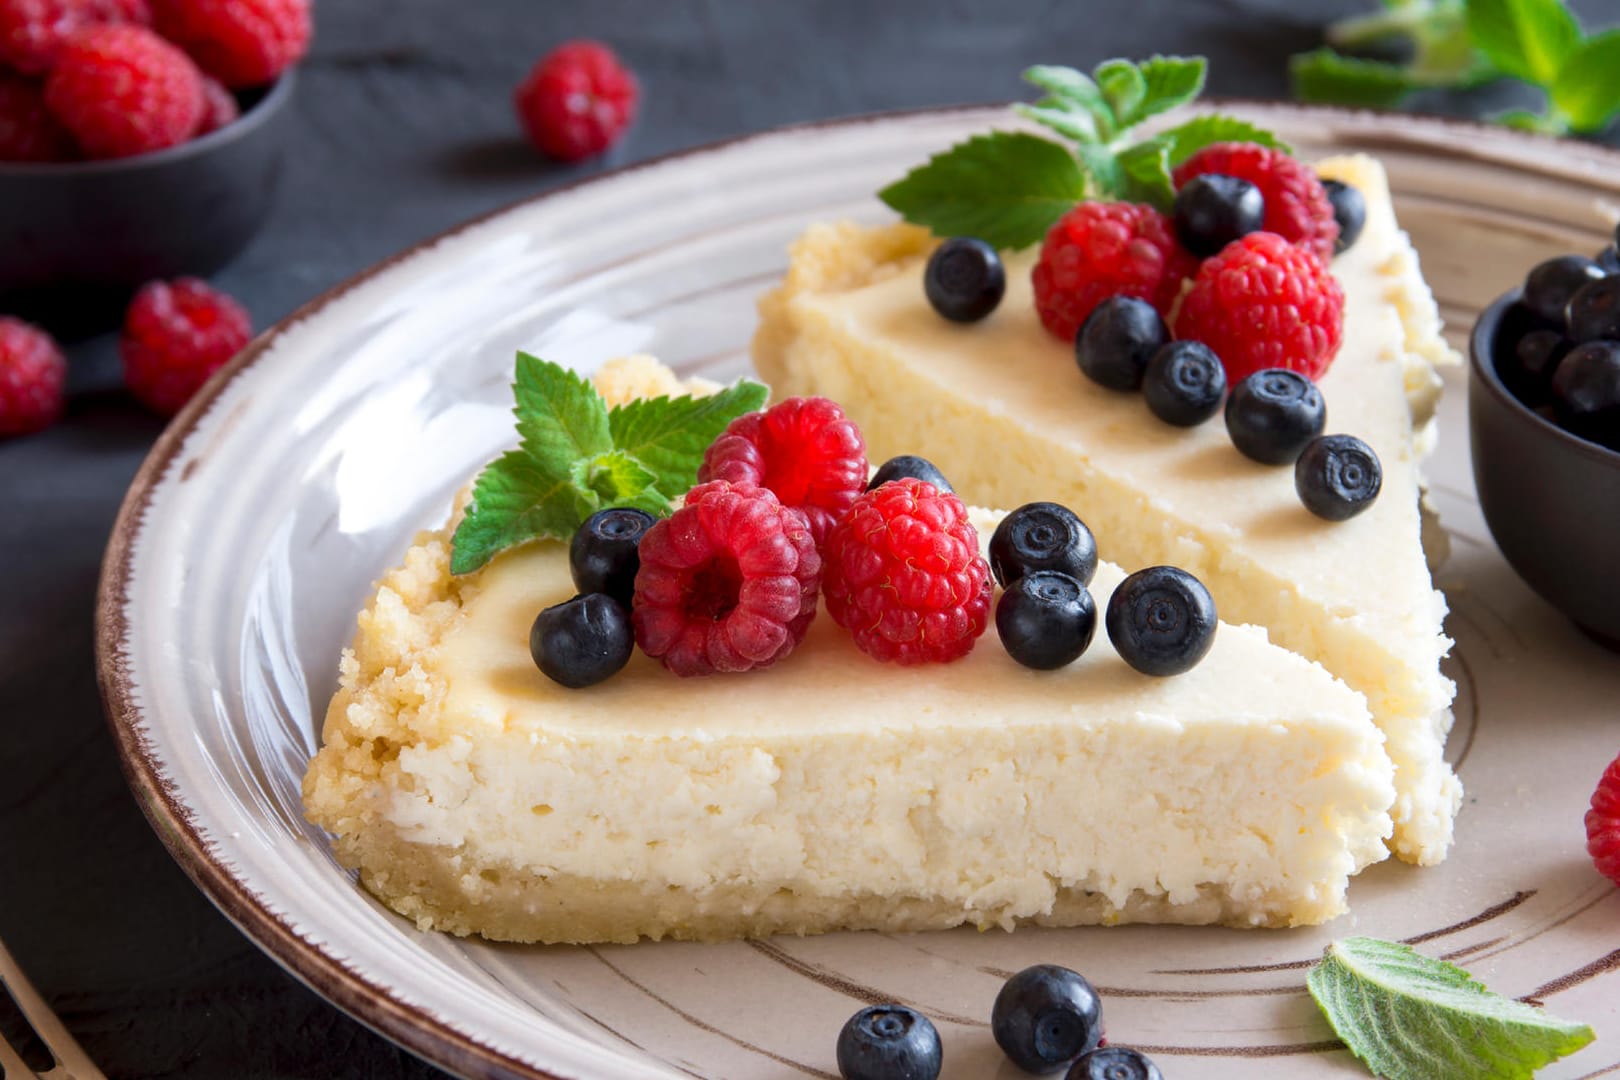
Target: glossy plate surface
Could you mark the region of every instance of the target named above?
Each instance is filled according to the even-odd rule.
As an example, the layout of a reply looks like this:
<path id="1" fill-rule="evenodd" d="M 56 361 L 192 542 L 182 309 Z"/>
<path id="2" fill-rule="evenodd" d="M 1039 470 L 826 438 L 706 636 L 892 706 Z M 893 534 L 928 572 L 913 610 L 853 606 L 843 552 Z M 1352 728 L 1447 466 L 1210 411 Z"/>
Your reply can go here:
<path id="1" fill-rule="evenodd" d="M 1595 1025 L 1599 1042 L 1545 1074 L 1572 1078 L 1620 1071 L 1620 895 L 1584 854 L 1582 815 L 1597 775 L 1620 748 L 1620 660 L 1590 643 L 1519 583 L 1489 540 L 1471 487 L 1460 368 L 1450 376 L 1439 449 L 1428 470 L 1454 555 L 1438 577 L 1451 602 L 1458 721 L 1449 748 L 1469 792 L 1450 861 L 1426 871 L 1386 861 L 1352 883 L 1352 914 L 1322 928 L 1288 931 L 1137 927 L 895 936 L 859 934 L 714 945 L 670 943 L 598 948 L 500 946 L 419 932 L 363 894 L 301 812 L 298 786 L 368 583 L 399 557 L 415 530 L 442 520 L 452 491 L 510 440 L 510 357 L 519 347 L 586 369 L 615 354 L 650 350 L 683 371 L 727 378 L 745 371 L 756 297 L 783 269 L 786 244 L 810 221 L 888 216 L 871 192 L 954 140 L 1008 118 L 981 108 L 866 119 L 766 134 L 618 173 L 509 210 L 422 247 L 321 298 L 260 339 L 173 424 L 136 480 L 107 554 L 99 616 L 103 690 L 131 782 L 158 830 L 197 883 L 265 950 L 336 1003 L 420 1054 L 468 1076 L 833 1076 L 836 1031 L 865 1002 L 901 999 L 930 1013 L 946 1041 L 946 1077 L 1020 1076 L 996 1051 L 985 1022 L 1004 973 L 1041 961 L 1083 970 L 1103 991 L 1110 1040 L 1149 1048 L 1169 1076 L 1366 1075 L 1336 1042 L 1303 989 L 1304 972 L 1328 940 L 1354 932 L 1403 939 L 1466 964 L 1494 987 Z M 1620 203 L 1620 154 L 1473 126 L 1321 110 L 1245 106 L 1309 156 L 1360 148 L 1381 156 L 1457 343 L 1480 308 L 1543 256 L 1601 247 Z"/>

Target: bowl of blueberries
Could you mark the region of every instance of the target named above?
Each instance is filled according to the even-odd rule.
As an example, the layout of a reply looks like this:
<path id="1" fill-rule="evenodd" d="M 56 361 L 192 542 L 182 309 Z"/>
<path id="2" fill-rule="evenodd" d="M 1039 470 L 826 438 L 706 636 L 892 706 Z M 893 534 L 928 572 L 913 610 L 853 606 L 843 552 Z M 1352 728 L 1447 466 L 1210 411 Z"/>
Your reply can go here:
<path id="1" fill-rule="evenodd" d="M 1613 572 L 1615 553 L 1620 550 L 1620 256 L 1613 244 L 1593 258 L 1565 254 L 1532 267 L 1522 285 L 1501 296 L 1480 315 L 1470 341 L 1471 376 L 1468 399 L 1472 461 L 1479 501 L 1487 524 L 1509 564 L 1537 592 L 1603 645 L 1620 650 L 1620 575 Z"/>

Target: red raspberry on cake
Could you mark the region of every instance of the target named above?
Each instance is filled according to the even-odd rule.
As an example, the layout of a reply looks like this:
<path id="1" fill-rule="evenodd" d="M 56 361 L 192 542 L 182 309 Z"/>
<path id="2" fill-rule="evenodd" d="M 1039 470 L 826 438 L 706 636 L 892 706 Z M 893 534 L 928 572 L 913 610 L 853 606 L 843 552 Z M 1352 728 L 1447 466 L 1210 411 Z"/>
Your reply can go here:
<path id="1" fill-rule="evenodd" d="M 166 416 L 175 414 L 216 370 L 235 356 L 251 338 L 251 321 L 247 312 L 233 298 L 192 277 L 171 282 L 155 282 L 141 288 L 126 313 L 121 345 L 126 383 L 134 396 L 155 411 Z"/>
<path id="2" fill-rule="evenodd" d="M 1264 199 L 1265 210 L 1262 228 L 1310 250 L 1326 263 L 1332 259 L 1339 228 L 1325 188 L 1312 168 L 1282 151 L 1250 143 L 1218 143 L 1199 151 L 1174 171 L 1173 178 L 1177 188 L 1193 176 L 1214 173 L 1232 176 L 1254 183 Z"/>
<path id="3" fill-rule="evenodd" d="M 698 481 L 720 480 L 761 486 L 772 491 L 783 504 L 802 511 L 818 544 L 865 488 L 868 468 L 864 441 L 857 427 L 834 401 L 820 397 L 789 398 L 763 412 L 747 414 L 733 421 L 707 450 L 698 474 Z"/>
<path id="4" fill-rule="evenodd" d="M 692 487 L 679 510 L 652 525 L 640 541 L 631 616 L 637 645 L 673 673 L 684 676 L 747 671 L 768 666 L 788 656 L 803 639 L 815 614 L 823 564 L 802 513 L 782 505 L 767 488 L 716 481 Z"/>
<path id="5" fill-rule="evenodd" d="M 67 364 L 57 344 L 42 330 L 16 318 L 0 316 L 0 438 L 29 434 L 46 429 L 59 418 L 63 410 Z"/>
<path id="6" fill-rule="evenodd" d="M 150 23 L 150 14 L 143 0 L 0 0 L 0 62 L 25 75 L 42 76 L 51 68 L 61 50 L 73 35 L 88 27 L 108 23 Z"/>
<path id="7" fill-rule="evenodd" d="M 1197 261 L 1177 244 L 1169 218 L 1148 205 L 1125 203 L 1084 202 L 1067 212 L 1047 233 L 1032 278 L 1037 310 L 1046 329 L 1064 341 L 1073 341 L 1091 311 L 1108 296 L 1126 295 L 1145 299 L 1167 317 L 1186 277 L 1195 272 Z"/>
<path id="8" fill-rule="evenodd" d="M 925 481 L 905 477 L 882 485 L 859 497 L 830 533 L 824 546 L 823 594 L 829 614 L 837 624 L 851 631 L 858 648 L 875 658 L 907 665 L 952 661 L 966 655 L 986 629 L 993 590 L 989 566 L 980 553 L 978 535 L 958 497 Z"/>
<path id="9" fill-rule="evenodd" d="M 1590 807 L 1585 816 L 1588 851 L 1600 873 L 1620 886 L 1620 756 L 1606 766 L 1592 797 Z"/>
<path id="10" fill-rule="evenodd" d="M 230 88 L 246 88 L 269 84 L 306 54 L 312 34 L 309 0 L 152 0 L 153 20 L 158 31 L 185 49 L 203 70 Z"/>
<path id="11" fill-rule="evenodd" d="M 514 102 L 520 119 L 531 141 L 546 155 L 563 162 L 579 161 L 601 153 L 616 143 L 635 118 L 640 98 L 639 82 L 609 47 L 597 42 L 585 40 L 565 43 L 544 56 L 515 91 Z"/>
<path id="12" fill-rule="evenodd" d="M 1288 368 L 1316 381 L 1326 372 L 1342 341 L 1344 297 L 1341 286 L 1319 257 L 1271 232 L 1256 232 L 1239 238 L 1205 261 L 1180 304 L 1174 326 L 1175 338 L 1201 341 L 1219 356 L 1231 386 L 1259 369 Z"/>
<path id="13" fill-rule="evenodd" d="M 42 86 L 31 81 L 0 70 L 0 162 L 18 162 L 41 163 L 66 161 L 73 157 L 74 149 L 70 136 L 50 114 L 45 104 Z"/>
<path id="14" fill-rule="evenodd" d="M 197 129 L 206 106 L 202 78 L 195 64 L 179 49 L 144 27 L 132 25 L 101 25 L 80 33 L 62 50 L 46 82 L 45 97 L 51 112 L 70 132 L 87 155 L 97 158 L 118 158 L 159 150 L 188 140 Z"/>

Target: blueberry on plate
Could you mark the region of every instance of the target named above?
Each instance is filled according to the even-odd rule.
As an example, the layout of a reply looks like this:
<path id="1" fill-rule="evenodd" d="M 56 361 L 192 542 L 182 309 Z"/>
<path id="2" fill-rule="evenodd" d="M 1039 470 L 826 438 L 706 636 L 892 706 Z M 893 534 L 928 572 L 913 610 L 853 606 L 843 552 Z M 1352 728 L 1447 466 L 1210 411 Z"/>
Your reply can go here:
<path id="1" fill-rule="evenodd" d="M 1066 507 L 1049 501 L 1025 504 L 1006 515 L 995 529 L 988 548 L 990 565 L 997 582 L 1005 588 L 1027 573 L 1043 570 L 1058 571 L 1088 586 L 1095 573 L 1098 555 L 1094 536 L 1081 519 Z"/>
<path id="2" fill-rule="evenodd" d="M 1265 210 L 1264 199 L 1258 187 L 1250 181 L 1224 174 L 1210 173 L 1195 176 L 1182 185 L 1175 195 L 1172 214 L 1176 234 L 1183 247 L 1195 255 L 1205 257 L 1216 254 L 1229 243 L 1262 227 Z"/>
<path id="3" fill-rule="evenodd" d="M 890 459 L 877 469 L 867 486 L 866 490 L 870 491 L 887 482 L 908 477 L 924 481 L 945 492 L 952 492 L 953 488 L 941 472 L 933 463 L 922 457 L 914 455 L 901 455 Z"/>
<path id="4" fill-rule="evenodd" d="M 1170 339 L 1169 331 L 1156 309 L 1148 302 L 1136 297 L 1119 295 L 1107 298 L 1095 307 L 1082 326 L 1075 340 L 1076 360 L 1082 372 L 1102 386 L 1119 391 L 1133 391 L 1140 387 L 1149 361 L 1153 354 Z"/>
<path id="5" fill-rule="evenodd" d="M 1620 343 L 1612 341 L 1592 341 L 1572 349 L 1559 364 L 1551 382 L 1553 407 L 1560 425 L 1573 434 L 1612 449 L 1620 449 Z"/>
<path id="6" fill-rule="evenodd" d="M 991 1023 L 993 1037 L 1012 1062 L 1024 1071 L 1040 1073 L 1055 1071 L 1097 1046 L 1101 1036 L 1101 1001 L 1088 980 L 1072 970 L 1054 965 L 1037 965 L 1020 971 L 1007 980 L 994 1001 Z"/>
<path id="7" fill-rule="evenodd" d="M 626 610 L 631 609 L 635 578 L 639 568 L 639 542 L 656 520 L 651 514 L 635 508 L 617 507 L 596 511 L 576 530 L 570 545 L 570 566 L 573 583 L 580 594 L 603 593 L 615 598 Z"/>
<path id="8" fill-rule="evenodd" d="M 1255 372 L 1238 383 L 1225 404 L 1225 420 L 1228 432 L 1236 448 L 1246 456 L 1261 463 L 1276 465 L 1293 463 L 1308 442 L 1322 433 L 1326 419 L 1325 401 L 1316 385 L 1304 375 L 1288 369 L 1274 368 Z"/>
<path id="9" fill-rule="evenodd" d="M 1620 275 L 1603 277 L 1582 285 L 1570 298 L 1565 313 L 1566 336 L 1575 344 L 1604 339 L 1620 339 Z"/>
<path id="10" fill-rule="evenodd" d="M 1314 439 L 1306 447 L 1294 465 L 1296 490 L 1304 506 L 1315 515 L 1328 521 L 1344 521 L 1364 511 L 1376 500 L 1381 489 L 1381 463 L 1372 448 L 1361 439 L 1348 435 L 1329 435 Z"/>
<path id="11" fill-rule="evenodd" d="M 1170 676 L 1188 671 L 1201 661 L 1213 644 L 1217 622 L 1215 603 L 1206 587 L 1193 575 L 1177 567 L 1159 566 L 1137 571 L 1126 578 L 1110 597 L 1104 622 L 1111 642 L 1123 660 L 1140 673 L 1155 676 Z"/>
<path id="12" fill-rule="evenodd" d="M 1075 1062 L 1066 1075 L 1065 1080 L 1163 1080 L 1162 1073 L 1150 1059 L 1135 1049 L 1122 1046 L 1108 1046 L 1091 1051 L 1083 1055 Z"/>
<path id="13" fill-rule="evenodd" d="M 1335 179 L 1325 179 L 1321 181 L 1326 192 L 1339 228 L 1339 234 L 1335 241 L 1335 255 L 1344 252 L 1355 244 L 1365 226 L 1366 206 L 1364 197 L 1358 188 Z"/>
<path id="14" fill-rule="evenodd" d="M 998 306 L 1005 292 L 1005 274 L 1003 264 L 995 248 L 984 241 L 971 237 L 953 237 L 943 242 L 929 258 L 924 276 L 925 292 L 931 305 L 943 318 L 962 323 L 980 321 Z"/>
<path id="15" fill-rule="evenodd" d="M 630 618 L 625 609 L 613 598 L 601 593 L 582 594 L 543 610 L 534 621 L 530 635 L 531 656 L 539 669 L 549 678 L 565 687 L 580 688 L 599 683 L 621 670 L 629 660 L 635 644 Z"/>
<path id="16" fill-rule="evenodd" d="M 1093 639 L 1097 619 L 1096 606 L 1086 587 L 1068 574 L 1044 570 L 1023 575 L 1004 590 L 996 605 L 995 622 L 998 634 L 1006 651 L 1019 664 L 1037 670 L 1053 670 L 1067 665 L 1083 654 Z"/>
<path id="17" fill-rule="evenodd" d="M 1192 427 L 1204 422 L 1218 411 L 1228 388 L 1225 370 L 1215 352 L 1201 342 L 1184 340 L 1170 342 L 1155 352 L 1147 367 L 1142 385 L 1144 398 L 1151 412 L 1162 421 L 1179 427 Z"/>
<path id="18" fill-rule="evenodd" d="M 1565 255 L 1543 261 L 1531 269 L 1524 280 L 1522 301 L 1537 317 L 1553 322 L 1561 319 L 1574 293 L 1587 283 L 1604 278 L 1606 273 L 1593 260 L 1577 255 Z"/>
<path id="19" fill-rule="evenodd" d="M 914 1010 L 898 1004 L 878 1004 L 860 1010 L 846 1022 L 838 1037 L 836 1055 L 840 1073 L 847 1080 L 935 1080 L 940 1074 L 943 1048 L 936 1028 L 926 1017 Z"/>

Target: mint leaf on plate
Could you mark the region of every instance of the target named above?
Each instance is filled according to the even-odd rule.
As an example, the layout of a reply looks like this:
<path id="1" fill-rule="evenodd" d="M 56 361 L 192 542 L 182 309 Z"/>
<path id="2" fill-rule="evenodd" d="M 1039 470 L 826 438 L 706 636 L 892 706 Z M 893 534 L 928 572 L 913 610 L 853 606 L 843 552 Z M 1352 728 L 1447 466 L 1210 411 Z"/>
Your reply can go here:
<path id="1" fill-rule="evenodd" d="M 595 388 L 579 373 L 520 351 L 517 356 L 515 389 L 518 430 L 525 448 L 535 457 L 545 460 L 568 460 L 603 453 L 613 448 L 606 408 Z"/>
<path id="2" fill-rule="evenodd" d="M 1272 133 L 1245 120 L 1225 114 L 1210 114 L 1197 117 L 1161 133 L 1156 137 L 1168 144 L 1168 162 L 1171 168 L 1177 167 L 1199 151 L 1213 144 L 1224 142 L 1249 142 L 1291 153 L 1291 147 Z"/>
<path id="3" fill-rule="evenodd" d="M 1571 12 L 1560 0 L 1469 0 L 1467 7 L 1467 29 L 1474 46 L 1503 73 L 1540 86 L 1551 86 L 1582 40 L 1582 31 Z"/>
<path id="4" fill-rule="evenodd" d="M 1158 138 L 1137 143 L 1122 150 L 1115 158 L 1124 176 L 1125 197 L 1133 201 L 1149 203 L 1162 212 L 1170 212 L 1175 196 L 1169 161 L 1170 140 Z"/>
<path id="5" fill-rule="evenodd" d="M 546 463 L 522 449 L 508 452 L 481 472 L 475 484 L 472 501 L 452 538 L 451 573 L 466 574 L 483 566 L 501 551 L 533 538 L 569 536 L 600 503 L 577 486 L 566 472 L 560 475 Z"/>
<path id="6" fill-rule="evenodd" d="M 1347 57 L 1325 47 L 1291 57 L 1290 74 L 1294 93 L 1300 100 L 1377 108 L 1396 105 L 1410 92 L 1422 85 L 1408 67 L 1386 62 Z"/>
<path id="7" fill-rule="evenodd" d="M 1187 57 L 1155 55 L 1138 65 L 1145 84 L 1144 98 L 1134 118 L 1126 122 L 1133 123 L 1192 102 L 1203 92 L 1205 82 L 1207 62 L 1201 57 Z"/>
<path id="8" fill-rule="evenodd" d="M 614 408 L 607 419 L 615 446 L 634 457 L 657 474 L 659 489 L 672 497 L 689 489 L 694 483 L 706 449 L 736 417 L 762 409 L 769 395 L 767 386 L 746 378 L 709 396 L 639 399 Z"/>
<path id="9" fill-rule="evenodd" d="M 1565 117 L 1573 130 L 1583 133 L 1594 133 L 1603 129 L 1620 110 L 1620 30 L 1612 30 L 1587 39 L 1561 69 L 1548 91 L 1552 107 Z"/>
<path id="10" fill-rule="evenodd" d="M 1589 1026 L 1561 1020 L 1531 1006 L 1491 992 L 1457 966 L 1419 954 L 1409 946 L 1366 937 L 1350 937 L 1333 943 L 1307 978 L 1307 987 L 1339 1037 L 1375 1074 L 1395 1080 L 1461 1080 L 1532 1077 L 1534 1070 L 1584 1047 L 1596 1037 Z"/>

